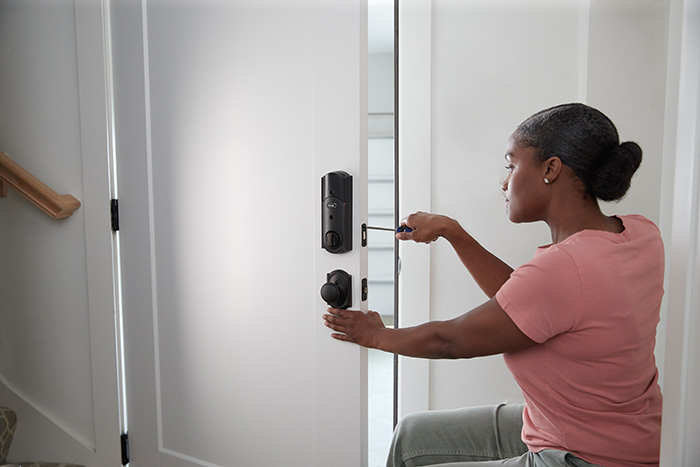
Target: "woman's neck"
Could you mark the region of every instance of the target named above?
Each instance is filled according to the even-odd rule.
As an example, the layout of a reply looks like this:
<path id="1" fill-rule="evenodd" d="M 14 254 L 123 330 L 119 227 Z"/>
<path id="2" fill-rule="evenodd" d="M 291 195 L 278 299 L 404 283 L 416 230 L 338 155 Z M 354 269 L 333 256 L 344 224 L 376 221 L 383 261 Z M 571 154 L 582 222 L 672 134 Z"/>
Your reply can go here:
<path id="1" fill-rule="evenodd" d="M 570 236 L 578 232 L 585 230 L 597 230 L 615 233 L 619 233 L 623 231 L 624 227 L 620 219 L 614 216 L 606 216 L 600 209 L 596 201 L 586 203 L 578 209 L 569 209 L 554 216 L 550 216 L 546 223 L 549 225 L 553 244 L 558 244 Z"/>

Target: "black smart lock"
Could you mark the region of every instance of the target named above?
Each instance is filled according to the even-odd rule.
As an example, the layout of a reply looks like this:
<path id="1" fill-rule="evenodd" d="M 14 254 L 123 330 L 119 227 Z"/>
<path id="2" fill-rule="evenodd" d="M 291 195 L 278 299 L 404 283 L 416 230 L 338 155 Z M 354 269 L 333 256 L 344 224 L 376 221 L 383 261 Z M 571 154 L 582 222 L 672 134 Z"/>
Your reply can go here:
<path id="1" fill-rule="evenodd" d="M 322 200 L 321 219 L 322 228 L 321 235 L 321 246 L 329 252 L 337 254 L 352 251 L 352 176 L 343 171 L 335 171 L 327 174 L 321 178 L 321 196 Z"/>

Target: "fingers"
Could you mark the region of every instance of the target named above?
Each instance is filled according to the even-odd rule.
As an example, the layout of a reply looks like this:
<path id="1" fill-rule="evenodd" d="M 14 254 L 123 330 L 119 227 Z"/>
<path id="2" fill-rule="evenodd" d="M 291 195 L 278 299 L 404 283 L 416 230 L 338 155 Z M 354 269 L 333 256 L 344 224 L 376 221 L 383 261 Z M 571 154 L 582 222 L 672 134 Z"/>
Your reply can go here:
<path id="1" fill-rule="evenodd" d="M 410 215 L 404 218 L 400 221 L 400 226 L 403 227 L 410 228 L 408 229 L 414 230 L 418 227 L 414 224 L 416 224 L 416 220 L 418 220 L 418 216 L 422 215 L 424 213 L 420 212 L 418 212 Z"/>
<path id="2" fill-rule="evenodd" d="M 403 241 L 410 240 L 412 239 L 412 235 L 414 230 L 416 230 L 414 226 L 409 223 L 409 219 L 411 216 L 404 218 L 400 221 L 400 227 L 406 227 L 412 230 L 408 231 L 398 231 L 395 235 L 396 239 Z"/>
<path id="3" fill-rule="evenodd" d="M 332 308 L 328 308 L 328 314 L 323 314 L 324 323 L 326 326 L 336 332 L 331 334 L 331 337 L 337 340 L 346 342 L 355 343 L 354 339 L 346 333 L 347 329 L 344 325 L 348 320 L 351 315 L 352 311 Z"/>
<path id="4" fill-rule="evenodd" d="M 351 310 L 332 308 L 328 308 L 327 313 L 323 315 L 324 325 L 335 332 L 331 335 L 334 339 L 346 342 L 354 343 L 365 347 L 376 348 L 376 337 L 385 327 L 379 314 L 375 312 L 369 312 L 366 314 L 359 310 Z"/>
<path id="5" fill-rule="evenodd" d="M 341 326 L 341 323 L 344 318 L 341 317 L 337 315 L 330 314 L 326 314 L 322 316 L 324 320 L 326 325 L 335 329 L 337 327 Z"/>
<path id="6" fill-rule="evenodd" d="M 331 336 L 333 338 L 340 341 L 352 343 L 356 343 L 356 341 L 349 336 L 345 334 L 332 333 Z"/>
<path id="7" fill-rule="evenodd" d="M 345 328 L 344 323 L 348 318 L 343 316 L 344 312 L 347 316 L 347 311 L 340 309 L 330 308 L 327 310 L 329 314 L 324 314 L 323 317 L 326 326 L 334 330 L 340 332 L 345 332 Z"/>
<path id="8" fill-rule="evenodd" d="M 323 316 L 327 321 L 336 322 L 333 320 L 340 320 L 349 318 L 353 312 L 353 310 L 340 309 L 334 308 L 327 308 L 327 314 Z"/>
<path id="9" fill-rule="evenodd" d="M 411 230 L 405 231 L 401 231 L 397 232 L 396 237 L 397 239 L 402 241 L 413 240 L 418 242 L 422 241 L 413 235 L 420 229 L 421 223 L 424 223 L 424 219 L 430 214 L 420 211 L 418 211 L 404 218 L 400 222 L 400 226 Z"/>
<path id="10" fill-rule="evenodd" d="M 401 221 L 401 225 L 411 229 L 411 231 L 397 232 L 396 238 L 403 241 L 410 240 L 419 243 L 424 243 L 428 244 L 437 240 L 442 234 L 442 228 L 446 217 L 441 215 L 437 215 L 419 211 L 408 216 Z"/>
<path id="11" fill-rule="evenodd" d="M 412 234 L 412 232 L 399 232 L 395 234 L 396 239 L 397 239 L 401 241 L 411 240 Z"/>

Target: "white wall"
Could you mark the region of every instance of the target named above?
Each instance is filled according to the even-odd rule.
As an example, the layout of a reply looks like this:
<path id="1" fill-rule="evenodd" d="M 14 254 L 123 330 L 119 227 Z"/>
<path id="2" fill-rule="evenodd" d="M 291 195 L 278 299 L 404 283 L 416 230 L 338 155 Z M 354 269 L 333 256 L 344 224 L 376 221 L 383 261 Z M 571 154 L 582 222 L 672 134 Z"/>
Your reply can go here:
<path id="1" fill-rule="evenodd" d="M 619 203 L 606 204 L 603 209 L 608 213 L 637 213 L 645 215 L 658 224 L 660 220 L 661 178 L 666 102 L 666 83 L 668 44 L 669 1 L 647 0 L 617 0 L 612 2 L 604 0 L 592 0 L 591 5 L 588 50 L 588 65 L 586 102 L 607 114 L 617 125 L 621 138 L 634 140 L 640 144 L 644 152 L 644 160 L 633 180 L 633 184 L 628 196 Z"/>
<path id="2" fill-rule="evenodd" d="M 425 58 L 411 70 L 402 69 L 399 87 L 404 113 L 418 99 L 429 100 L 429 131 L 430 169 L 417 172 L 415 185 L 427 191 L 423 197 L 403 203 L 404 214 L 420 208 L 453 216 L 484 245 L 515 268 L 532 257 L 536 246 L 551 242 L 546 225 L 513 225 L 505 218 L 500 183 L 505 175 L 503 157 L 506 141 L 516 125 L 534 112 L 558 103 L 582 101 L 599 108 L 615 120 L 623 140 L 638 140 L 645 150 L 645 159 L 626 200 L 603 208 L 611 213 L 639 212 L 658 222 L 664 128 L 668 3 L 659 1 L 629 2 L 583 2 L 522 2 L 511 0 L 492 2 L 461 2 L 456 0 L 404 3 L 406 10 L 417 3 L 430 10 L 419 15 L 424 32 L 417 26 L 407 32 L 410 23 L 405 21 L 399 57 L 405 64 L 419 53 Z M 403 391 L 411 393 L 426 376 L 429 382 L 422 404 L 414 404 L 403 411 L 419 408 L 437 409 L 520 400 L 521 394 L 499 356 L 465 361 L 403 362 L 423 369 L 404 375 Z M 406 320 L 448 319 L 475 307 L 485 299 L 445 241 L 430 246 L 430 281 L 422 285 L 423 295 L 429 295 L 429 312 L 411 307 L 422 300 L 402 300 Z M 415 142 L 401 142 L 404 172 L 426 155 L 412 153 Z M 423 245 L 402 245 L 404 276 L 410 275 L 411 259 Z M 431 73 L 418 93 L 412 87 L 415 75 L 428 65 Z M 410 34 L 422 34 L 430 49 L 426 52 L 408 44 Z M 400 138 L 414 138 L 421 127 L 400 129 Z M 407 182 L 404 174 L 402 190 L 414 190 Z"/>
<path id="3" fill-rule="evenodd" d="M 620 0 L 613 2 L 595 0 L 591 2 L 589 41 L 588 46 L 587 103 L 602 110 L 616 123 L 621 138 L 634 140 L 640 144 L 644 151 L 643 162 L 633 180 L 632 188 L 626 197 L 618 203 L 602 203 L 603 211 L 608 214 L 638 213 L 644 215 L 661 227 L 662 215 L 661 209 L 666 115 L 666 85 L 670 2 L 653 0 L 637 1 Z M 664 373 L 664 357 L 666 338 L 666 311 L 664 302 L 661 322 L 658 328 L 656 354 L 662 386 Z"/>

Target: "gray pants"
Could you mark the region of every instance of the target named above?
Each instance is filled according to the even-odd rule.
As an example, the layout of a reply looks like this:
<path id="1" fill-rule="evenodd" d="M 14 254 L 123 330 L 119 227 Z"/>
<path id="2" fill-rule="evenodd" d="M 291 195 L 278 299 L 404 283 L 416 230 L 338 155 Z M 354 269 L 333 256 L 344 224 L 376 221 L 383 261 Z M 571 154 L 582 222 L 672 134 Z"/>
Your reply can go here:
<path id="1" fill-rule="evenodd" d="M 569 453 L 555 450 L 545 450 L 538 453 L 529 452 L 527 447 L 521 439 L 523 405 L 500 405 L 411 414 L 402 419 L 395 431 L 387 462 L 387 467 L 411 467 L 437 465 L 446 467 L 597 467 Z"/>

